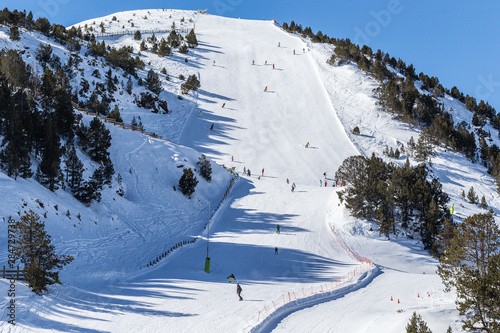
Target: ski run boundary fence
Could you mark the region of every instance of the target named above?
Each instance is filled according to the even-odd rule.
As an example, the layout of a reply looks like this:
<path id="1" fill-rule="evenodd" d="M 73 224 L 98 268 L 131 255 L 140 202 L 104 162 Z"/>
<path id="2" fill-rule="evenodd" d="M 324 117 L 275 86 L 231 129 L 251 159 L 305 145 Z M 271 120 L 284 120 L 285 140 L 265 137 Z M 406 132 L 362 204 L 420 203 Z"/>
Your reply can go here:
<path id="1" fill-rule="evenodd" d="M 2 270 L 0 270 L 0 277 L 5 279 L 9 279 L 24 280 L 24 277 L 23 270 L 19 268 L 19 266 L 18 265 L 16 270 L 6 270 L 5 264 Z"/>
<path id="2" fill-rule="evenodd" d="M 116 121 L 116 119 L 103 116 L 84 108 L 79 107 L 79 105 L 72 101 L 72 106 L 77 110 L 88 115 L 98 118 L 106 123 L 109 123 L 121 127 L 121 128 L 139 132 L 145 135 L 155 138 L 163 140 L 169 142 L 173 142 L 168 139 L 163 139 L 162 136 L 156 134 L 152 132 L 145 132 L 142 125 L 134 125 Z M 177 144 L 179 143 L 174 143 Z"/>
<path id="3" fill-rule="evenodd" d="M 164 258 L 170 254 L 175 250 L 184 246 L 184 245 L 193 244 L 200 238 L 196 237 L 192 239 L 187 241 L 183 241 L 179 242 L 172 246 L 147 264 L 141 267 L 142 270 L 142 268 L 151 267 L 158 263 Z M 219 203 L 217 207 L 214 211 L 214 212 L 210 214 L 210 219 L 213 217 L 221 205 L 227 197 L 237 177 L 233 177 L 230 182 L 222 199 Z M 209 223 L 205 224 L 204 229 L 206 229 L 208 224 Z"/>
<path id="4" fill-rule="evenodd" d="M 315 295 L 332 291 L 344 285 L 361 274 L 373 269 L 374 265 L 373 261 L 370 260 L 357 254 L 346 245 L 337 234 L 331 224 L 330 227 L 335 239 L 344 250 L 351 256 L 362 264 L 354 269 L 354 270 L 332 281 L 317 286 L 305 287 L 300 290 L 283 294 L 259 311 L 257 315 L 257 324 L 258 324 L 271 315 L 275 311 L 279 308 L 289 303 L 308 297 Z"/>
<path id="5" fill-rule="evenodd" d="M 137 32 L 135 31 L 140 31 L 141 35 L 143 34 L 164 33 L 169 33 L 173 30 L 171 29 L 154 29 L 142 30 L 139 29 L 135 30 L 122 30 L 117 32 L 113 32 L 95 33 L 97 32 L 87 33 L 91 36 L 93 34 L 95 38 L 99 38 L 112 37 L 127 35 L 133 35 Z M 187 33 L 189 32 L 189 28 L 179 28 L 175 29 L 176 33 Z"/>

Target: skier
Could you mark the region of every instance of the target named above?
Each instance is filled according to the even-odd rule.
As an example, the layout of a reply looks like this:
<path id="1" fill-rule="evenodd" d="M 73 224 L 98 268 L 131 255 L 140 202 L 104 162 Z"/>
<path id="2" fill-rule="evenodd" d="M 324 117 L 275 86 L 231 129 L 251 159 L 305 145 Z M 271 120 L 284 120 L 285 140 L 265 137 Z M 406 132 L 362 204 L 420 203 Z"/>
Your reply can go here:
<path id="1" fill-rule="evenodd" d="M 222 108 L 224 108 L 226 103 L 223 103 L 222 106 Z"/>
<path id="2" fill-rule="evenodd" d="M 286 181 L 288 185 L 289 183 L 289 179 L 287 177 Z"/>
<path id="3" fill-rule="evenodd" d="M 250 178 L 251 174 L 250 169 L 247 170 L 247 174 Z"/>
<path id="4" fill-rule="evenodd" d="M 278 249 L 279 248 L 275 247 L 275 255 L 278 255 Z"/>
<path id="5" fill-rule="evenodd" d="M 308 141 L 305 146 L 307 149 L 309 147 L 310 143 Z"/>
<path id="6" fill-rule="evenodd" d="M 322 186 L 322 180 L 321 179 L 319 180 L 320 186 L 321 188 Z"/>
<path id="7" fill-rule="evenodd" d="M 213 60 L 213 66 L 215 66 L 215 60 Z"/>
<path id="8" fill-rule="evenodd" d="M 234 162 L 234 156 L 232 156 L 232 162 Z"/>
<path id="9" fill-rule="evenodd" d="M 232 282 L 233 278 L 234 280 L 235 278 L 234 274 L 232 274 L 226 278 L 230 280 L 227 282 Z"/>
<path id="10" fill-rule="evenodd" d="M 244 300 L 243 299 L 241 296 L 242 289 L 240 285 L 239 284 L 238 282 L 237 285 L 237 290 L 236 288 L 237 294 L 238 296 L 240 301 Z"/>
<path id="11" fill-rule="evenodd" d="M 293 183 L 291 189 L 292 192 L 294 192 L 295 186 L 296 188 L 295 183 Z"/>
<path id="12" fill-rule="evenodd" d="M 305 53 L 305 48 L 303 48 L 303 53 Z"/>
<path id="13" fill-rule="evenodd" d="M 327 187 L 327 181 L 325 179 L 325 187 Z"/>
<path id="14" fill-rule="evenodd" d="M 246 167 L 243 168 L 243 173 L 246 174 Z"/>
<path id="15" fill-rule="evenodd" d="M 199 114 L 198 118 L 199 116 L 199 118 L 202 117 L 202 111 L 200 111 Z"/>
<path id="16" fill-rule="evenodd" d="M 210 129 L 211 130 L 213 130 L 214 124 L 212 122 Z"/>
<path id="17" fill-rule="evenodd" d="M 274 66 L 271 68 L 275 69 L 275 64 L 271 65 Z"/>
<path id="18" fill-rule="evenodd" d="M 264 176 L 264 167 L 262 170 L 262 176 Z"/>
<path id="19" fill-rule="evenodd" d="M 253 66 L 255 62 L 253 61 L 255 60 L 252 60 L 252 64 Z"/>
<path id="20" fill-rule="evenodd" d="M 265 62 L 265 65 L 267 65 L 267 59 Z"/>
<path id="21" fill-rule="evenodd" d="M 276 233 L 280 234 L 280 226 L 281 225 L 277 224 L 276 229 Z"/>
<path id="22" fill-rule="evenodd" d="M 278 47 L 280 47 L 280 42 L 278 42 Z"/>
<path id="23" fill-rule="evenodd" d="M 260 180 L 260 176 L 258 176 L 258 180 Z"/>
<path id="24" fill-rule="evenodd" d="M 327 176 L 325 171 L 324 174 L 323 174 L 325 178 L 325 180 Z"/>
<path id="25" fill-rule="evenodd" d="M 266 92 L 268 87 L 266 85 L 264 91 Z"/>
<path id="26" fill-rule="evenodd" d="M 295 56 L 295 50 L 294 48 L 293 53 Z"/>

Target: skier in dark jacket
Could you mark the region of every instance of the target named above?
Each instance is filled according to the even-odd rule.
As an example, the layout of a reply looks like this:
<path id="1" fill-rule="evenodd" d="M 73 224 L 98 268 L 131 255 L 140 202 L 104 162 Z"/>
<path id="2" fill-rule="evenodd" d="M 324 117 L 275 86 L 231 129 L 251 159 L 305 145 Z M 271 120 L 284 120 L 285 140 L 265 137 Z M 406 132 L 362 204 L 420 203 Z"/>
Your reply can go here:
<path id="1" fill-rule="evenodd" d="M 238 284 L 240 283 L 237 283 L 237 287 L 236 292 L 237 290 L 237 296 L 238 294 L 239 298 L 240 301 L 244 299 L 241 297 L 241 295 L 242 289 L 240 285 Z"/>
<path id="2" fill-rule="evenodd" d="M 233 278 L 234 280 L 235 278 L 234 274 L 232 274 L 226 278 L 229 279 L 229 282 L 232 282 Z"/>
<path id="3" fill-rule="evenodd" d="M 214 124 L 211 124 L 210 130 L 213 130 Z"/>

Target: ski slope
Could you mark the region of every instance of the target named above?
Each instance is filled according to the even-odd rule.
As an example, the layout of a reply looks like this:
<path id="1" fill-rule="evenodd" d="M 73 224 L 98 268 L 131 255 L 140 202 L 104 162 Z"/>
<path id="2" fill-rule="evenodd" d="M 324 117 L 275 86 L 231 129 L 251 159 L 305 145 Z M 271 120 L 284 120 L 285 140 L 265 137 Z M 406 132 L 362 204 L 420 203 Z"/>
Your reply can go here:
<path id="1" fill-rule="evenodd" d="M 181 135 L 181 143 L 206 153 L 220 163 L 236 166 L 239 172 L 245 166 L 256 174 L 264 168 L 268 176 L 284 180 L 288 178 L 299 186 L 306 185 L 317 185 L 325 172 L 331 176 L 345 158 L 358 152 L 347 136 L 335 113 L 318 73 L 315 62 L 308 53 L 301 51 L 307 46 L 301 40 L 283 32 L 270 21 L 253 21 L 222 18 L 204 14 L 197 22 L 196 29 L 201 43 L 197 50 L 204 55 L 205 66 L 199 70 L 202 86 L 198 93 L 199 110 L 203 111 L 202 118 L 191 123 Z M 232 155 L 238 163 L 229 164 Z M 213 122 L 215 130 L 206 132 Z M 310 141 L 310 149 L 303 148 Z"/>
<path id="2" fill-rule="evenodd" d="M 59 236 L 71 238 L 62 248 L 77 256 L 80 264 L 73 263 L 62 271 L 64 285 L 49 287 L 50 293 L 40 298 L 19 285 L 20 305 L 16 327 L 0 323 L 1 332 L 246 332 L 254 330 L 260 332 L 402 332 L 413 311 L 420 312 L 434 332 L 445 331 L 449 325 L 458 332 L 460 325 L 453 294 L 445 294 L 439 278 L 435 273 L 437 262 L 424 251 L 420 242 L 403 238 L 389 240 L 378 236 L 375 225 L 351 218 L 338 201 L 335 187 L 331 187 L 333 174 L 347 156 L 381 151 L 388 144 L 404 141 L 416 132 L 378 112 L 371 94 L 375 83 L 351 66 L 332 69 L 324 65 L 328 49 L 283 32 L 270 21 L 254 21 L 192 14 L 200 46 L 190 52 L 190 73 L 199 76 L 202 86 L 194 95 L 195 107 L 176 114 L 175 130 L 157 127 L 168 122 L 150 124 L 159 133 L 172 133 L 179 138 L 179 146 L 114 129 L 111 136 L 121 144 L 111 157 L 131 186 L 129 199 L 134 205 L 122 202 L 115 206 L 111 201 L 100 211 L 95 211 L 95 220 L 104 215 L 127 220 L 127 228 L 114 231 L 114 220 L 106 221 L 100 238 L 89 232 L 87 240 L 63 231 Z M 205 220 L 208 199 L 214 205 L 219 202 L 228 177 L 220 167 L 216 169 L 214 182 L 201 184 L 193 203 L 182 205 L 181 197 L 165 191 L 162 184 L 175 182 L 181 174 L 168 171 L 180 163 L 194 164 L 202 152 L 218 163 L 235 169 L 241 176 L 211 221 L 208 254 L 211 259 L 210 274 L 204 272 L 208 232 L 200 229 L 199 222 Z M 334 226 L 347 245 L 357 253 L 374 261 L 380 271 L 324 297 L 312 298 L 293 309 L 290 315 L 268 319 L 265 326 L 257 326 L 259 311 L 281 295 L 332 281 L 360 266 L 335 240 L 329 226 Z M 169 239 L 200 236 L 203 240 L 177 250 L 152 268 L 136 269 L 147 258 L 162 250 Z M 226 280 L 233 273 L 242 287 L 244 301 L 238 301 L 235 284 Z M 451 160 L 459 166 L 460 158 L 449 153 L 443 161 L 433 160 L 438 169 Z M 347 134 L 357 125 L 365 135 L 354 137 Z M 122 21 L 132 17 L 133 11 L 117 14 Z M 126 45 L 128 36 L 114 39 L 116 45 Z M 325 171 L 329 187 L 318 186 Z M 167 21 L 171 12 L 165 12 L 154 19 Z M 243 175 L 243 168 L 252 170 L 252 176 Z M 274 232 L 279 222 L 281 234 Z M 111 264 L 107 252 L 114 253 Z M 291 192 L 291 183 L 298 186 Z M 145 12 L 137 11 L 137 18 Z"/>

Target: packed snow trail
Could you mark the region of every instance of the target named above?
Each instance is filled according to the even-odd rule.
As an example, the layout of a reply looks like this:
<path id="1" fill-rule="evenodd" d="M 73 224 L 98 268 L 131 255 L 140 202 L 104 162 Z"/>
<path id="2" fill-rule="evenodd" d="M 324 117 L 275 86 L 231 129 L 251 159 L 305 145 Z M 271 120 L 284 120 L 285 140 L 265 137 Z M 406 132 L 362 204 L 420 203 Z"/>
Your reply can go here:
<path id="1" fill-rule="evenodd" d="M 194 148 L 208 155 L 219 163 L 235 167 L 241 172 L 244 166 L 256 174 L 261 174 L 261 169 L 265 167 L 265 175 L 289 180 L 299 185 L 317 185 L 325 172 L 331 176 L 346 157 L 359 154 L 347 136 L 337 117 L 317 71 L 316 64 L 308 53 L 306 45 L 298 38 L 285 33 L 269 21 L 254 21 L 224 18 L 204 14 L 197 21 L 196 30 L 200 44 L 197 50 L 202 54 L 205 66 L 200 68 L 201 87 L 198 91 L 199 109 L 181 134 L 180 143 Z M 198 111 L 203 111 L 202 117 L 197 119 Z M 305 148 L 306 142 L 310 142 L 310 148 Z M 230 163 L 233 155 L 236 162 Z M 215 129 L 210 130 L 211 123 Z M 267 85 L 268 91 L 263 91 Z"/>

